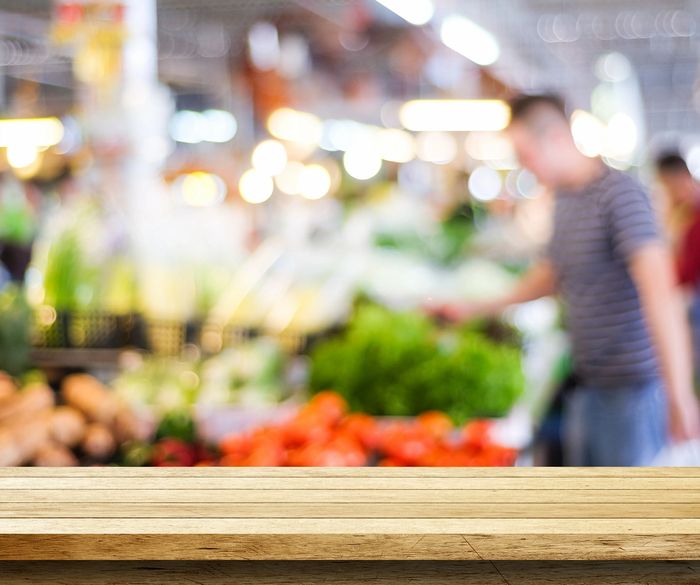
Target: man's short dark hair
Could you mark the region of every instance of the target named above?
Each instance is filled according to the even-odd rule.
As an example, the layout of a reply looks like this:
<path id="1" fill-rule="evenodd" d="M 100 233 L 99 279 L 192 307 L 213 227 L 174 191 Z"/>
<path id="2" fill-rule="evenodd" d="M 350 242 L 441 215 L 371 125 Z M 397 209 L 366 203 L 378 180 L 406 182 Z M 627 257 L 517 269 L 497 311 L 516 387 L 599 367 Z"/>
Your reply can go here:
<path id="1" fill-rule="evenodd" d="M 555 94 L 520 94 L 509 101 L 511 116 L 511 121 L 518 121 L 525 120 L 538 110 L 543 109 L 548 109 L 558 112 L 565 120 L 567 117 L 565 103 L 561 97 Z"/>
<path id="2" fill-rule="evenodd" d="M 669 151 L 671 152 L 666 152 L 657 157 L 656 162 L 656 167 L 659 174 L 690 174 L 687 164 L 683 157 L 676 151 Z"/>

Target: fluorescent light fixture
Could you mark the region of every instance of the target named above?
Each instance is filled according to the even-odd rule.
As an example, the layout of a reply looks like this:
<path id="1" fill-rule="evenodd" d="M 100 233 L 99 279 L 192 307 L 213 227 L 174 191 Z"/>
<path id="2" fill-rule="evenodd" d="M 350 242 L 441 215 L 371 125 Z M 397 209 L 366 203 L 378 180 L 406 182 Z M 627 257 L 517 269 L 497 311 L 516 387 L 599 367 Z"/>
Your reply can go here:
<path id="1" fill-rule="evenodd" d="M 478 65 L 483 66 L 491 65 L 497 61 L 500 55 L 500 47 L 495 37 L 489 32 L 467 18 L 456 15 L 450 15 L 443 20 L 440 31 L 441 40 L 445 45 Z"/>
<path id="2" fill-rule="evenodd" d="M 454 131 L 458 132 L 475 131 L 496 131 L 504 129 L 508 124 L 510 117 L 510 112 L 506 103 L 500 100 L 416 100 L 407 102 L 401 107 L 399 115 L 402 125 L 407 129 L 413 131 Z"/>
<path id="3" fill-rule="evenodd" d="M 431 20 L 435 12 L 435 8 L 432 0 L 377 0 L 377 2 L 396 14 L 411 24 L 418 26 L 426 24 Z"/>
<path id="4" fill-rule="evenodd" d="M 26 119 L 0 119 L 0 147 L 9 147 L 17 143 L 30 144 L 36 147 L 46 147 L 53 146 L 61 142 L 64 134 L 64 130 L 63 125 L 58 118 L 30 118 Z"/>

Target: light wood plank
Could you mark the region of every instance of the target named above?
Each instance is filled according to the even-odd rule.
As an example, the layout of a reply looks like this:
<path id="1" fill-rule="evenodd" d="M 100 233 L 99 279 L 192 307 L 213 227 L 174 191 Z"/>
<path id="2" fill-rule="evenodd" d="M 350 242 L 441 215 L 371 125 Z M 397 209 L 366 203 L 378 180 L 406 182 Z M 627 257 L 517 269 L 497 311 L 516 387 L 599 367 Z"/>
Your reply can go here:
<path id="1" fill-rule="evenodd" d="M 207 503 L 344 503 L 412 503 L 421 504 L 450 503 L 489 503 L 542 504 L 575 503 L 609 503 L 654 504 L 663 503 L 700 504 L 700 491 L 678 490 L 505 490 L 377 490 L 369 489 L 347 490 L 235 490 L 214 489 L 205 491 Z M 203 490 L 116 490 L 103 489 L 93 490 L 23 490 L 0 490 L 0 503 L 50 503 L 54 504 L 79 502 L 112 503 L 135 501 L 150 503 L 184 503 L 195 504 L 203 501 Z"/>
<path id="2" fill-rule="evenodd" d="M 442 490 L 470 490 L 534 489 L 543 490 L 596 489 L 614 490 L 619 489 L 700 490 L 700 478 L 642 478 L 638 477 L 610 478 L 548 478 L 544 477 L 524 478 L 512 477 L 438 478 L 326 477 L 322 478 L 306 477 L 273 478 L 237 477 L 228 478 L 178 477 L 159 477 L 137 478 L 111 477 L 101 482 L 89 477 L 66 477 L 46 478 L 6 477 L 0 479 L 0 492 L 5 489 L 59 489 L 63 490 L 82 489 L 124 489 L 139 490 L 143 489 L 192 490 L 225 489 L 279 489 L 283 483 L 285 489 L 309 490 L 322 486 L 325 490 L 338 489 L 345 490 L 368 489 L 401 490 L 405 489 Z"/>
<path id="3" fill-rule="evenodd" d="M 285 503 L 152 503 L 137 502 L 97 503 L 90 501 L 79 503 L 46 504 L 28 503 L 0 503 L 0 518 L 117 518 L 140 519 L 195 518 L 276 518 L 280 519 L 309 518 L 397 519 L 402 518 L 461 518 L 468 519 L 487 518 L 568 519 L 625 518 L 668 519 L 677 518 L 700 519 L 700 504 L 679 504 L 657 503 L 651 507 L 647 504 L 626 504 L 596 503 L 582 504 L 540 503 L 527 505 L 495 503 L 427 503 L 423 506 L 412 503 L 359 503 L 349 506 L 345 503 L 299 503 L 292 505 Z"/>
<path id="4" fill-rule="evenodd" d="M 302 518 L 293 520 L 273 518 L 255 519 L 229 519 L 223 518 L 201 519 L 180 517 L 171 519 L 152 518 L 146 519 L 120 518 L 77 518 L 73 519 L 55 518 L 48 519 L 22 518 L 4 519 L 0 528 L 0 534 L 68 534 L 83 535 L 106 534 L 130 535 L 203 534 L 270 534 L 275 535 L 298 534 L 457 534 L 467 535 L 482 534 L 498 535 L 537 534 L 561 534 L 700 535 L 700 519 L 567 519 L 563 520 L 551 519 L 453 519 L 422 518 L 418 519 L 362 519 L 361 523 L 353 519 Z"/>
<path id="5" fill-rule="evenodd" d="M 485 536 L 481 535 L 396 535 L 392 534 L 256 535 L 209 534 L 123 535 L 97 534 L 91 535 L 0 535 L 0 560 L 253 560 L 437 560 L 448 561 L 499 560 L 699 560 L 700 535 L 623 535 L 615 532 L 609 534 L 587 535 L 518 535 Z"/>

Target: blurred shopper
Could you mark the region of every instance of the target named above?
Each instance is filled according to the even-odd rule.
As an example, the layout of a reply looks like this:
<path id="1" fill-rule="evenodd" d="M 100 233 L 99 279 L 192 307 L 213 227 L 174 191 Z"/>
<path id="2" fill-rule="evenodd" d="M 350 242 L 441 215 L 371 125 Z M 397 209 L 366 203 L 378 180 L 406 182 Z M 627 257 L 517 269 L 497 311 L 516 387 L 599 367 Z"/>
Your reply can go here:
<path id="1" fill-rule="evenodd" d="M 462 319 L 501 312 L 507 306 L 558 293 L 565 306 L 572 343 L 577 386 L 565 398 L 563 421 L 565 463 L 569 465 L 621 466 L 650 464 L 665 444 L 668 430 L 677 441 L 700 436 L 700 412 L 693 392 L 689 336 L 676 295 L 675 280 L 670 253 L 662 239 L 648 195 L 636 181 L 621 172 L 610 169 L 597 158 L 586 157 L 576 148 L 562 100 L 554 96 L 520 96 L 511 103 L 511 122 L 508 131 L 521 164 L 547 186 L 556 191 L 553 232 L 546 254 L 525 276 L 510 296 L 492 302 L 445 308 L 448 316 Z"/>
<path id="2" fill-rule="evenodd" d="M 657 170 L 659 179 L 668 197 L 669 211 L 669 224 L 675 245 L 677 281 L 687 295 L 691 328 L 693 336 L 694 362 L 697 376 L 700 371 L 700 187 L 691 174 L 684 159 L 677 152 L 663 154 L 657 160 Z"/>

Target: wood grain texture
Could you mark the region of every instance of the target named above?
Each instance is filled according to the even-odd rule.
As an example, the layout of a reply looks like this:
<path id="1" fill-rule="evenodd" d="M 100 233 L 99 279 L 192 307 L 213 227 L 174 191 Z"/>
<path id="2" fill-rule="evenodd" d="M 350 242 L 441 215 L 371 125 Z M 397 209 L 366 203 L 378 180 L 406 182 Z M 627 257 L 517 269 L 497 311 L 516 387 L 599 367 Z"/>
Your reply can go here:
<path id="1" fill-rule="evenodd" d="M 700 560 L 700 469 L 446 469 L 410 468 L 388 469 L 244 469 L 230 468 L 152 469 L 114 468 L 84 469 L 0 468 L 0 560 L 417 560 L 467 561 L 482 560 Z"/>
<path id="2" fill-rule="evenodd" d="M 570 562 L 566 563 L 546 562 L 332 562 L 151 562 L 120 562 L 38 562 L 34 563 L 0 562 L 0 573 L 3 585 L 177 585 L 289 585 L 302 583 L 306 585 L 354 585 L 358 583 L 371 583 L 375 585 L 668 585 L 697 585 L 700 572 L 700 563 L 658 562 Z"/>

